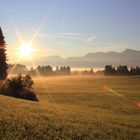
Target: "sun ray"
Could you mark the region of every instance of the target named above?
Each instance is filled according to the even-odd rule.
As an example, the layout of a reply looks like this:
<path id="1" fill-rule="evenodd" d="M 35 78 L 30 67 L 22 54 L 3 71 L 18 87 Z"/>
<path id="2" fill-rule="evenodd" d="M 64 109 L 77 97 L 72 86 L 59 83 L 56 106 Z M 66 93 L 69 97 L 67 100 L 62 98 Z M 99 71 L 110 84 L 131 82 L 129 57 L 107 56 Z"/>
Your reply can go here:
<path id="1" fill-rule="evenodd" d="M 43 87 L 45 90 L 48 96 L 49 101 L 51 101 L 55 107 L 55 109 L 59 111 L 59 114 L 61 112 L 62 114 L 62 111 L 57 105 L 53 99 L 48 88 L 44 82 L 43 78 L 37 69 L 35 69 L 43 86 Z M 29 57 L 30 59 L 30 63 L 31 61 L 32 66 L 36 67 L 36 66 L 31 57 Z"/>
<path id="2" fill-rule="evenodd" d="M 22 39 L 21 35 L 20 34 L 13 21 L 11 19 L 11 23 L 16 34 L 21 44 L 25 43 L 24 42 Z"/>
<path id="3" fill-rule="evenodd" d="M 30 41 L 29 44 L 31 45 L 34 41 L 39 33 L 41 29 L 49 17 L 49 16 L 51 12 L 55 6 L 55 2 L 57 1 L 54 0 L 52 3 L 52 4 L 49 10 L 48 11 L 48 12 L 44 17 L 38 27 L 33 35 L 33 36 Z"/>

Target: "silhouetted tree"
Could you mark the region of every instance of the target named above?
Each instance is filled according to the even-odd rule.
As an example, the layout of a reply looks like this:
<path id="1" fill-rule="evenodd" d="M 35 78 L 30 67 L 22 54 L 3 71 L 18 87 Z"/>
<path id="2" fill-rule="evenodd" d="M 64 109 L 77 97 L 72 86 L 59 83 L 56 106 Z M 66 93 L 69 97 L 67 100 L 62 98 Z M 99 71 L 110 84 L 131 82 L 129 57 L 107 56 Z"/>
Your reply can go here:
<path id="1" fill-rule="evenodd" d="M 113 65 L 106 65 L 105 67 L 104 74 L 107 75 L 115 75 L 116 73 L 116 71 L 114 67 L 111 66 Z"/>
<path id="2" fill-rule="evenodd" d="M 121 65 L 117 67 L 117 71 L 116 69 L 118 75 L 128 75 L 129 73 L 128 67 L 125 65 L 123 65 L 125 66 Z"/>
<path id="3" fill-rule="evenodd" d="M 136 75 L 136 71 L 135 67 L 131 67 L 130 70 L 129 74 L 130 72 L 130 75 Z"/>
<path id="4" fill-rule="evenodd" d="M 64 67 L 60 67 L 60 70 L 59 71 L 61 75 L 70 75 L 71 73 L 70 67 L 68 66 L 66 67 L 65 65 Z"/>
<path id="5" fill-rule="evenodd" d="M 7 60 L 6 57 L 6 48 L 5 50 L 6 46 L 4 38 L 6 37 L 4 37 L 0 26 L 0 79 L 5 79 L 7 76 L 7 69 L 8 67 L 6 61 Z"/>
<path id="6" fill-rule="evenodd" d="M 19 98 L 25 99 L 29 100 L 38 101 L 37 97 L 34 91 L 33 90 L 33 85 L 34 83 L 31 77 L 29 76 L 31 75 L 21 76 L 23 75 L 18 75 L 18 76 L 8 79 L 5 86 L 4 88 L 3 86 L 2 93 L 5 95 L 14 97 Z"/>
<path id="7" fill-rule="evenodd" d="M 37 67 L 37 71 L 41 74 L 39 75 L 45 76 L 49 76 L 54 74 L 52 67 L 48 65 L 49 66 L 39 66 Z"/>
<path id="8" fill-rule="evenodd" d="M 48 65 L 49 66 L 45 66 L 44 73 L 46 75 L 53 75 L 53 71 L 52 67 Z"/>
<path id="9" fill-rule="evenodd" d="M 130 69 L 130 73 L 129 71 L 130 75 L 140 75 L 140 67 L 136 66 L 138 67 L 131 67 Z"/>
<path id="10" fill-rule="evenodd" d="M 140 67 L 136 66 L 137 67 L 131 67 L 129 71 L 128 67 L 125 65 L 121 65 L 116 68 L 116 69 L 110 65 L 106 65 L 105 67 L 104 74 L 107 75 L 123 75 L 121 76 L 127 75 L 125 76 L 130 75 L 140 75 Z"/>
<path id="11" fill-rule="evenodd" d="M 63 67 L 56 67 L 56 70 L 54 72 L 55 75 L 70 75 L 71 73 L 71 68 L 69 66 L 65 66 Z"/>
<path id="12" fill-rule="evenodd" d="M 140 75 L 140 67 L 137 66 L 136 69 L 136 75 Z"/>
<path id="13" fill-rule="evenodd" d="M 90 73 L 90 74 L 94 74 L 93 68 L 91 68 Z"/>

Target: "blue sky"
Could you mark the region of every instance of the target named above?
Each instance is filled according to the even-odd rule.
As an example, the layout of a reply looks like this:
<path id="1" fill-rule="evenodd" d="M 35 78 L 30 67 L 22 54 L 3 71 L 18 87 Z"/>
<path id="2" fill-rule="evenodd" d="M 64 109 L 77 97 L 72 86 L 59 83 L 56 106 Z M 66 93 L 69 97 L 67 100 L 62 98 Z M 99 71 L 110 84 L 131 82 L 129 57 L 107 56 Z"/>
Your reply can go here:
<path id="1" fill-rule="evenodd" d="M 40 53 L 36 52 L 36 57 L 52 55 L 59 55 L 64 57 L 71 56 L 80 56 L 85 54 L 89 52 L 102 51 L 122 51 L 127 48 L 135 49 L 140 50 L 140 0 L 0 0 L 0 24 L 6 37 L 7 46 L 9 55 L 12 60 L 15 52 L 14 48 L 20 46 L 20 43 L 18 38 L 13 27 L 13 23 L 17 29 L 25 42 L 30 41 L 36 30 L 41 25 L 36 37 L 33 42 L 32 46 L 38 49 Z"/>

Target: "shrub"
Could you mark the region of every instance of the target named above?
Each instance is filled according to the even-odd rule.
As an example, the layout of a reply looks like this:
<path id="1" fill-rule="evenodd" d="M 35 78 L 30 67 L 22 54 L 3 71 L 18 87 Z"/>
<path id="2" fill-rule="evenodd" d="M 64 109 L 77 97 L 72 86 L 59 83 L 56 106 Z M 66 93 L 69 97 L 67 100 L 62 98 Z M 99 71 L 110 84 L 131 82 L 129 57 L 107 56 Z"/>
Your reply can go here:
<path id="1" fill-rule="evenodd" d="M 10 88 L 16 90 L 22 90 L 26 88 L 31 89 L 32 89 L 32 86 L 34 83 L 30 76 L 30 75 L 23 76 L 21 75 L 16 76 L 18 77 L 14 77 L 12 78 L 7 80 L 8 82 L 7 83 L 9 87 Z"/>
<path id="2" fill-rule="evenodd" d="M 25 99 L 29 100 L 38 101 L 37 97 L 34 91 L 33 92 L 33 87 L 32 87 L 34 83 L 31 77 L 29 76 L 31 75 L 21 76 L 23 75 L 19 75 L 17 76 L 7 80 L 7 82 L 5 86 L 6 87 L 3 87 L 1 92 L 5 95 L 14 97 L 19 98 Z"/>
<path id="3" fill-rule="evenodd" d="M 34 91 L 26 89 L 20 92 L 22 93 L 20 94 L 23 99 L 31 100 L 35 101 L 39 101 L 38 100 Z"/>

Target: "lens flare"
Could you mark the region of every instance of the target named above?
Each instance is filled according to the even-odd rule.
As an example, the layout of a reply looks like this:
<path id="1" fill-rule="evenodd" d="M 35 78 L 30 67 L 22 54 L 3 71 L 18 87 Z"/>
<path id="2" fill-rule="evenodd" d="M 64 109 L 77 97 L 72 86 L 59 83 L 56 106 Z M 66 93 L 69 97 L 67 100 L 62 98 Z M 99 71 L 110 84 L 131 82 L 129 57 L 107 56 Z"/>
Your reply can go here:
<path id="1" fill-rule="evenodd" d="M 140 108 L 140 102 L 135 104 L 137 105 L 136 106 L 139 108 Z"/>
<path id="2" fill-rule="evenodd" d="M 102 88 L 106 91 L 113 93 L 115 95 L 121 97 L 125 97 L 123 95 L 108 87 L 109 86 L 105 86 Z"/>
<path id="3" fill-rule="evenodd" d="M 107 91 L 115 95 L 120 97 L 126 101 L 127 101 L 134 105 L 134 102 L 125 97 L 121 94 L 112 89 L 107 86 L 103 86 L 103 90 Z M 140 109 L 140 102 L 139 102 L 135 104 L 136 107 Z"/>
<path id="4" fill-rule="evenodd" d="M 30 54 L 34 51 L 32 47 L 31 49 L 31 46 L 28 44 L 25 43 L 21 45 L 19 49 L 20 56 L 23 57 L 28 57 L 32 55 Z"/>

